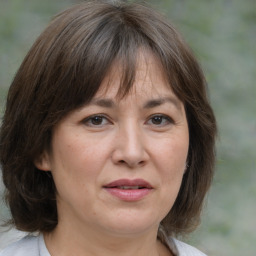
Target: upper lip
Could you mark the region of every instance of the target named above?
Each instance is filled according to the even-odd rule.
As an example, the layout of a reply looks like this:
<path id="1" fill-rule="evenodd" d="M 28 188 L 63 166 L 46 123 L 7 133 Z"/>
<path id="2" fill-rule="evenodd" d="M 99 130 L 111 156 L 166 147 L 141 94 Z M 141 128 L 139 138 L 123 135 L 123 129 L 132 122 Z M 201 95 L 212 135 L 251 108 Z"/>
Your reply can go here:
<path id="1" fill-rule="evenodd" d="M 112 188 L 124 186 L 136 186 L 144 188 L 152 189 L 153 188 L 151 184 L 148 182 L 142 179 L 121 179 L 114 181 L 107 184 L 102 187 L 107 188 Z"/>

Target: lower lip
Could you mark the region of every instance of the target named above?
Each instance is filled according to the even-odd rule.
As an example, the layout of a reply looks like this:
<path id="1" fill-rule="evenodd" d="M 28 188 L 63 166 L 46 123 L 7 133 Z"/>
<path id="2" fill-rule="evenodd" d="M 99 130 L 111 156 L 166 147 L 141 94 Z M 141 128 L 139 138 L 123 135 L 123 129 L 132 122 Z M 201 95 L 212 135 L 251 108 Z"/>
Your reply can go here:
<path id="1" fill-rule="evenodd" d="M 111 188 L 105 188 L 110 194 L 122 200 L 126 201 L 130 201 L 130 202 L 134 201 L 138 201 L 142 199 L 148 195 L 151 191 L 152 189 L 147 188 L 143 189 L 127 189 Z"/>

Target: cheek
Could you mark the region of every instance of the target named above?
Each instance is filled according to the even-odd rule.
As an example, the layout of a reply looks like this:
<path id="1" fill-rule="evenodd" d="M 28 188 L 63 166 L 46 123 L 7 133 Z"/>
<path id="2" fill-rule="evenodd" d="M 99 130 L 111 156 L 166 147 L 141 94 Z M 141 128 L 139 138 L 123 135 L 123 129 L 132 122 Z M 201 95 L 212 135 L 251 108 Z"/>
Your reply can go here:
<path id="1" fill-rule="evenodd" d="M 162 168 L 167 169 L 165 170 L 170 170 L 175 173 L 176 172 L 184 171 L 185 169 L 189 145 L 188 144 L 188 140 L 175 138 L 176 139 L 167 139 L 161 144 L 157 146 L 159 147 L 155 147 L 155 151 L 157 156 L 158 162 L 158 164 L 162 166 Z"/>
<path id="2" fill-rule="evenodd" d="M 171 196 L 172 200 L 171 201 L 175 200 L 179 190 L 185 170 L 188 150 L 188 140 L 184 139 L 180 140 L 177 138 L 172 140 L 165 140 L 165 143 L 155 148 L 155 163 L 161 179 L 161 183 L 163 190 L 165 194 Z"/>
<path id="3" fill-rule="evenodd" d="M 79 143 L 74 143 L 75 146 L 69 145 L 62 145 L 62 146 L 55 155 L 55 165 L 53 171 L 53 177 L 56 187 L 57 192 L 58 204 L 59 209 L 63 209 L 63 207 L 70 205 L 74 208 L 79 208 L 83 209 L 87 205 L 92 203 L 90 198 L 95 198 L 95 189 L 100 171 L 100 162 L 96 160 L 100 158 L 99 153 L 94 153 L 96 152 L 94 147 L 90 147 L 90 151 L 81 146 L 79 148 Z"/>
<path id="4" fill-rule="evenodd" d="M 180 144 L 180 140 L 172 143 L 167 144 L 168 150 L 163 151 L 159 158 L 161 166 L 161 178 L 163 190 L 163 198 L 164 196 L 163 204 L 165 204 L 167 209 L 167 214 L 173 205 L 179 192 L 183 177 L 185 171 L 187 155 L 188 151 L 188 143 L 185 142 Z"/>
<path id="5" fill-rule="evenodd" d="M 64 142 L 59 145 L 55 144 L 56 146 L 53 153 L 54 155 L 52 172 L 55 180 L 56 186 L 61 188 L 68 189 L 65 187 L 69 187 L 78 186 L 81 190 L 81 187 L 85 188 L 87 186 L 86 182 L 90 184 L 95 177 L 97 173 L 97 167 L 100 163 L 96 160 L 100 158 L 100 151 L 95 150 L 95 143 L 94 146 L 89 143 L 83 143 L 82 140 L 73 140 L 73 142 L 71 138 L 71 142 L 67 141 Z"/>

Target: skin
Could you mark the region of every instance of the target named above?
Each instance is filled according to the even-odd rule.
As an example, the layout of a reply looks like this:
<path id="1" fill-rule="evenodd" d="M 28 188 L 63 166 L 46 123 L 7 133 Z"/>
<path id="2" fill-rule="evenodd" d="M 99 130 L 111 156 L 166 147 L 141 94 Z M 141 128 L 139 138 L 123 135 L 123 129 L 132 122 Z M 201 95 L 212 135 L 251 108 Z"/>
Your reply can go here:
<path id="1" fill-rule="evenodd" d="M 53 132 L 51 153 L 45 151 L 35 165 L 43 171 L 51 170 L 57 189 L 57 205 L 59 222 L 55 230 L 49 234 L 45 234 L 45 240 L 48 249 L 52 256 L 89 255 L 138 255 L 143 256 L 172 255 L 166 247 L 157 240 L 157 232 L 159 224 L 172 208 L 180 187 L 186 164 L 189 142 L 188 126 L 184 106 L 175 95 L 168 84 L 162 71 L 160 63 L 149 52 L 144 52 L 139 55 L 137 71 L 135 82 L 131 91 L 124 99 L 120 100 L 115 96 L 119 88 L 120 72 L 113 67 L 102 83 L 101 87 L 91 103 L 68 114 L 55 128 Z M 153 188 L 146 196 L 139 200 L 130 202 L 117 198 L 104 189 L 104 185 L 122 178 L 129 179 L 142 179 L 150 183 Z"/>

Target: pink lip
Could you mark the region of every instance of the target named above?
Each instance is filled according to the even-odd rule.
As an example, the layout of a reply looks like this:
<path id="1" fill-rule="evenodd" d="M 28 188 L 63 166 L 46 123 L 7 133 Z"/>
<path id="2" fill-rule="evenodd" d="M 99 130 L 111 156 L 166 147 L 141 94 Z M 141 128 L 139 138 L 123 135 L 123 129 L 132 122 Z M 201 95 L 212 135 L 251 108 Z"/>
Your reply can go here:
<path id="1" fill-rule="evenodd" d="M 136 179 L 132 180 L 126 179 L 121 179 L 112 182 L 104 186 L 104 189 L 112 195 L 122 200 L 127 201 L 138 201 L 142 199 L 146 196 L 151 192 L 153 188 L 151 184 L 146 181 L 142 179 Z M 137 187 L 139 188 L 130 188 L 132 189 L 127 188 L 127 187 Z M 122 187 L 126 187 L 125 189 Z"/>

